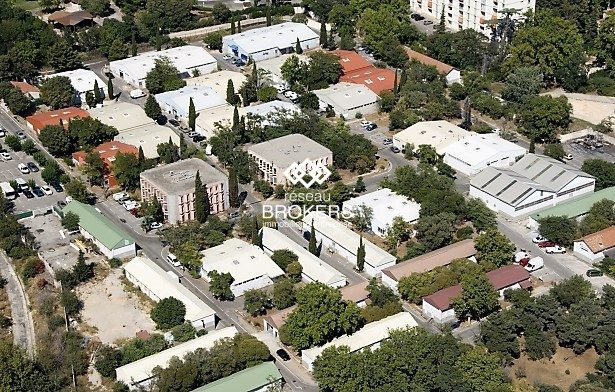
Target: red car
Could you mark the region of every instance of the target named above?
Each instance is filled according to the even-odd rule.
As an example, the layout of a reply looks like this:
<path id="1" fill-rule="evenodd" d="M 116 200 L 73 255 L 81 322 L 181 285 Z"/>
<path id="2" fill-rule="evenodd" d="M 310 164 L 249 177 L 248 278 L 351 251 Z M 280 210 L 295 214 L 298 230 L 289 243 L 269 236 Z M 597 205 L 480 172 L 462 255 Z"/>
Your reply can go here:
<path id="1" fill-rule="evenodd" d="M 135 208 L 131 210 L 130 209 L 130 213 L 134 216 L 137 217 L 137 218 L 141 216 L 139 208 Z"/>
<path id="2" fill-rule="evenodd" d="M 538 245 L 540 248 L 544 248 L 549 247 L 556 246 L 556 244 L 554 242 L 550 241 L 545 241 L 538 243 Z"/>

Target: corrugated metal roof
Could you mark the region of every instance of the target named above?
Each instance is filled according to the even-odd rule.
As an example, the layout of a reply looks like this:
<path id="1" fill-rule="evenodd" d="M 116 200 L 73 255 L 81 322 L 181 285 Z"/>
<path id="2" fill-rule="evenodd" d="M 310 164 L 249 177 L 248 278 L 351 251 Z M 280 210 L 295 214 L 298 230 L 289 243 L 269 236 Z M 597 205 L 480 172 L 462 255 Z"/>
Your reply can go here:
<path id="1" fill-rule="evenodd" d="M 258 390 L 263 387 L 282 379 L 282 375 L 273 362 L 264 362 L 264 363 L 248 368 L 198 388 L 191 392 L 246 392 Z"/>
<path id="2" fill-rule="evenodd" d="M 615 201 L 615 185 L 614 187 L 606 188 L 596 192 L 577 199 L 572 200 L 555 206 L 544 209 L 531 215 L 531 218 L 537 221 L 542 218 L 550 216 L 564 216 L 570 218 L 575 218 L 587 214 L 590 208 L 596 203 L 604 199 Z"/>

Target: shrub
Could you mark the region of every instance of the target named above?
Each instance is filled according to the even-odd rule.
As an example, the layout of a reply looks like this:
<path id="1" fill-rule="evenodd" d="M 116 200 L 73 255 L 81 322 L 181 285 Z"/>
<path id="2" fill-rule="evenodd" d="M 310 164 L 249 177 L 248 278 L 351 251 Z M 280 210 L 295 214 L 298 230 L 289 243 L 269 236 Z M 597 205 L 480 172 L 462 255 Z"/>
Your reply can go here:
<path id="1" fill-rule="evenodd" d="M 152 310 L 150 315 L 152 319 L 156 324 L 157 328 L 166 330 L 183 323 L 186 312 L 185 305 L 177 299 L 172 297 L 161 299 Z"/>

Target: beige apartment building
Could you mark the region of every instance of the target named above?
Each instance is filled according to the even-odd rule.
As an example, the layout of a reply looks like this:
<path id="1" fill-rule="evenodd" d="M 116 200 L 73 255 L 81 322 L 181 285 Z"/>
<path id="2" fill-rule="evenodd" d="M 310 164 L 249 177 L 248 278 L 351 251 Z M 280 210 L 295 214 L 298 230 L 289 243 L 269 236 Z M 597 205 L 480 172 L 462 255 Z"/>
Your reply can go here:
<path id="1" fill-rule="evenodd" d="M 202 183 L 206 188 L 211 207 L 211 213 L 216 214 L 228 209 L 228 178 L 222 173 L 203 160 L 195 158 L 191 158 L 147 170 L 140 174 L 141 200 L 149 200 L 156 196 L 162 205 L 166 221 L 172 224 L 196 219 L 194 206 L 196 173 L 198 172 Z"/>
<path id="2" fill-rule="evenodd" d="M 290 182 L 285 178 L 284 173 L 293 163 L 300 164 L 308 159 L 315 163 L 320 163 L 330 167 L 333 163 L 333 158 L 331 150 L 301 134 L 291 134 L 264 142 L 256 144 L 248 148 L 248 153 L 255 161 L 257 165 L 262 179 L 268 182 L 274 186 L 278 184 L 286 185 Z"/>
<path id="3" fill-rule="evenodd" d="M 497 23 L 497 20 L 505 17 L 506 13 L 514 11 L 513 19 L 523 19 L 523 15 L 528 11 L 535 11 L 536 0 L 410 0 L 410 6 L 412 11 L 428 16 L 435 21 L 439 21 L 443 12 L 444 14 L 446 28 L 453 31 L 459 31 L 465 29 L 473 29 L 483 34 L 488 37 L 492 37 L 491 25 Z"/>

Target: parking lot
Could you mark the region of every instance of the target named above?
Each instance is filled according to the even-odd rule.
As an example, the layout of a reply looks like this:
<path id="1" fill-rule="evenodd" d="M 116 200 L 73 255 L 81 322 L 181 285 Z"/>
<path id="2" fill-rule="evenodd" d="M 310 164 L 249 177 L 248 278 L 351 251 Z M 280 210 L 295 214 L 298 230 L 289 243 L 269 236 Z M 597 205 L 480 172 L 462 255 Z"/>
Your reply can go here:
<path id="1" fill-rule="evenodd" d="M 574 167 L 580 169 L 584 161 L 590 159 L 600 159 L 611 162 L 615 162 L 615 146 L 605 143 L 603 147 L 597 148 L 593 150 L 583 144 L 577 143 L 574 140 L 564 143 L 564 150 L 572 155 L 573 159 L 565 162 Z"/>
<path id="2" fill-rule="evenodd" d="M 41 168 L 36 172 L 31 172 L 27 174 L 21 173 L 18 168 L 18 164 L 23 163 L 34 162 L 34 160 L 24 152 L 19 152 L 7 151 L 12 159 L 7 161 L 0 159 L 0 182 L 9 182 L 19 178 L 23 178 L 26 182 L 33 179 L 38 186 L 46 185 L 41 176 Z M 66 195 L 63 193 L 58 194 L 54 190 L 52 195 L 46 195 L 39 197 L 35 197 L 28 199 L 22 192 L 18 193 L 18 197 L 13 201 L 15 205 L 15 210 L 19 211 L 30 210 L 39 210 L 46 209 L 54 205 L 58 201 L 64 199 Z"/>

